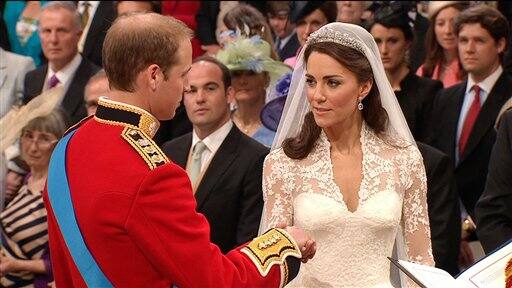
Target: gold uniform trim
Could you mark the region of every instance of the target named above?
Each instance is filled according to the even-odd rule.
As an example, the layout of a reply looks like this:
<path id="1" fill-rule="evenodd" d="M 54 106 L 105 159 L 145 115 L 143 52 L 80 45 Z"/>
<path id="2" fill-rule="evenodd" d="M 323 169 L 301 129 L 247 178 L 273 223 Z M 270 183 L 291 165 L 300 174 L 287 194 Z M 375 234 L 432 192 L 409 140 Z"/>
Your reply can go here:
<path id="1" fill-rule="evenodd" d="M 281 287 L 288 282 L 288 268 L 286 262 L 286 257 L 291 256 L 301 258 L 301 253 L 297 244 L 289 235 L 286 231 L 278 228 L 275 228 L 268 231 L 267 232 L 251 241 L 247 246 L 241 249 L 241 252 L 245 253 L 254 263 L 263 277 L 267 275 L 273 265 L 279 265 L 281 268 Z"/>
<path id="2" fill-rule="evenodd" d="M 159 147 L 153 142 L 151 138 L 146 135 L 143 131 L 137 128 L 125 127 L 121 134 L 121 135 L 141 156 L 148 165 L 151 170 L 152 170 L 164 164 L 169 163 L 169 161 L 165 154 L 161 151 Z"/>
<path id="3" fill-rule="evenodd" d="M 105 97 L 99 97 L 98 104 L 108 108 L 116 109 L 120 110 L 134 113 L 140 115 L 140 119 L 138 124 L 138 128 L 151 137 L 154 137 L 160 125 L 159 121 L 148 112 L 138 107 L 129 104 L 113 101 Z M 128 123 L 118 122 L 123 125 L 125 125 Z M 110 120 L 101 119 L 108 122 Z M 97 120 L 101 118 L 96 117 Z M 111 121 L 115 123 L 115 121 Z"/>

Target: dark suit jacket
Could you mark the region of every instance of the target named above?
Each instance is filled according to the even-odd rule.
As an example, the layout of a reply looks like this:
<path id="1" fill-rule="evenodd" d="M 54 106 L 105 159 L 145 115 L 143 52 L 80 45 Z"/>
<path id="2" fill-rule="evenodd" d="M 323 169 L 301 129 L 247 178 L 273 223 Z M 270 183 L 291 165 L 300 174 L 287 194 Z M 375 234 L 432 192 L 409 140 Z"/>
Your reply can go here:
<path id="1" fill-rule="evenodd" d="M 267 148 L 244 134 L 234 125 L 212 159 L 197 188 L 195 195 L 197 203 L 197 211 L 205 215 L 210 225 L 211 233 L 211 241 L 217 245 L 225 253 L 237 246 L 257 236 L 263 206 L 262 191 L 262 178 L 263 162 L 268 152 Z M 185 169 L 192 141 L 192 132 L 163 145 L 163 150 L 173 162 Z"/>
<path id="2" fill-rule="evenodd" d="M 463 102 L 467 81 L 443 90 L 436 96 L 432 121 L 435 123 L 429 143 L 449 156 L 455 165 L 455 175 L 458 192 L 463 204 L 473 219 L 475 218 L 474 209 L 476 203 L 484 189 L 487 176 L 489 159 L 496 137 L 496 132 L 493 126 L 500 109 L 508 99 L 512 90 L 512 78 L 503 72 L 489 94 L 481 109 L 468 140 L 464 153 L 459 159 L 459 163 L 455 163 L 455 154 L 457 126 Z"/>
<path id="3" fill-rule="evenodd" d="M 114 10 L 113 1 L 100 1 L 100 2 L 94 15 L 85 40 L 82 55 L 96 65 L 102 67 L 102 48 L 106 33 L 109 28 L 113 22 L 116 16 L 116 14 Z"/>
<path id="4" fill-rule="evenodd" d="M 414 22 L 414 35 L 416 35 L 415 39 L 410 52 L 410 67 L 412 71 L 416 71 L 424 62 L 426 52 L 425 45 L 425 36 L 427 31 L 429 27 L 429 20 L 423 16 L 419 13 L 417 13 L 416 18 Z"/>
<path id="5" fill-rule="evenodd" d="M 160 127 L 153 139 L 158 146 L 160 146 L 164 143 L 172 140 L 178 137 L 188 133 L 192 131 L 192 125 L 186 113 L 183 103 L 176 109 L 175 115 L 172 119 L 168 120 L 160 121 Z"/>
<path id="6" fill-rule="evenodd" d="M 428 145 L 417 142 L 418 147 L 422 155 L 425 167 L 427 179 L 427 200 L 433 253 L 436 266 L 448 272 L 452 275 L 456 275 L 459 273 L 458 262 L 461 232 L 460 225 L 460 214 L 459 199 L 457 193 L 453 171 L 453 165 L 449 158 L 442 152 Z"/>
<path id="7" fill-rule="evenodd" d="M 414 137 L 417 141 L 425 141 L 428 135 L 428 130 L 430 125 L 432 108 L 435 96 L 443 87 L 442 82 L 418 76 L 416 76 L 412 69 L 400 83 L 401 90 L 395 92 L 397 99 L 406 119 L 408 125 Z"/>
<path id="8" fill-rule="evenodd" d="M 297 36 L 296 31 L 295 33 L 294 31 L 292 36 L 284 46 L 281 50 L 276 49 L 277 52 L 281 61 L 283 61 L 289 58 L 296 56 L 297 52 L 300 47 L 300 43 Z"/>
<path id="9" fill-rule="evenodd" d="M 476 207 L 477 234 L 486 253 L 490 252 L 512 238 L 512 110 L 511 110 L 502 115 L 495 145 L 492 151 L 489 167 L 489 172 L 484 192 L 478 201 Z"/>
<path id="10" fill-rule="evenodd" d="M 72 124 L 79 122 L 82 119 L 87 116 L 87 114 L 84 102 L 84 89 L 88 81 L 100 68 L 83 57 L 82 60 L 74 75 L 72 76 L 70 85 L 65 93 L 62 104 L 63 109 L 67 112 Z M 27 103 L 35 97 L 42 93 L 46 78 L 46 74 L 48 69 L 48 63 L 38 68 L 27 73 L 24 82 L 24 91 L 23 104 Z"/>

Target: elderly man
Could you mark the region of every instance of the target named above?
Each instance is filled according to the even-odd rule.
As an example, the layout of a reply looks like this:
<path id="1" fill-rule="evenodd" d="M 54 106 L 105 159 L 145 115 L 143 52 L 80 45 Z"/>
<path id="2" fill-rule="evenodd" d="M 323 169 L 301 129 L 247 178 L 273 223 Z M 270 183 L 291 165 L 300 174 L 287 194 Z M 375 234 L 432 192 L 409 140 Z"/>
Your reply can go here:
<path id="1" fill-rule="evenodd" d="M 170 287 L 174 285 L 181 287 L 277 287 L 287 284 L 298 272 L 301 257 L 306 262 L 315 253 L 315 242 L 298 228 L 271 229 L 258 238 L 223 255 L 217 246 L 210 243 L 209 234 L 210 228 L 204 216 L 195 212 L 195 203 L 190 182 L 184 170 L 169 160 L 152 140 L 158 128 L 158 121 L 172 118 L 181 99 L 186 76 L 191 66 L 191 30 L 175 19 L 152 13 L 144 14 L 132 14 L 118 18 L 109 30 L 104 43 L 103 54 L 104 67 L 110 84 L 109 99 L 100 99 L 95 116 L 84 121 L 67 134 L 57 145 L 50 164 L 47 188 L 44 195 L 48 216 L 51 258 L 57 287 Z"/>
<path id="2" fill-rule="evenodd" d="M 85 107 L 83 104 L 84 94 L 84 88 L 89 78 L 99 70 L 97 66 L 81 56 L 78 52 L 78 43 L 82 32 L 80 15 L 78 13 L 74 4 L 70 2 L 58 1 L 50 2 L 43 7 L 39 21 L 39 33 L 44 55 L 49 60 L 47 64 L 27 73 L 24 83 L 24 97 L 23 102 L 26 103 L 46 90 L 50 89 L 57 86 L 65 86 L 65 93 L 61 105 L 70 117 L 73 123 L 76 123 L 87 115 Z"/>

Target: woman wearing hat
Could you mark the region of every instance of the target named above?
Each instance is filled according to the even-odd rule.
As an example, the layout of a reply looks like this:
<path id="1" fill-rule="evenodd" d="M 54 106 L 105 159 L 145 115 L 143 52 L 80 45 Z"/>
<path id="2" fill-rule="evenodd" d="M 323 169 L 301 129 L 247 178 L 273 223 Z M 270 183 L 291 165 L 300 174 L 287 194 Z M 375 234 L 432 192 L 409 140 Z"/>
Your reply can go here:
<path id="1" fill-rule="evenodd" d="M 468 7 L 467 1 L 430 1 L 428 10 L 429 10 L 430 25 L 426 36 L 426 59 L 424 64 L 418 68 L 416 75 L 442 81 L 445 88 L 449 87 L 462 81 L 465 75 L 459 63 L 457 45 L 457 39 L 453 29 L 453 23 L 462 10 Z"/>
<path id="2" fill-rule="evenodd" d="M 269 147 L 272 143 L 275 133 L 262 125 L 260 117 L 261 110 L 265 104 L 267 89 L 273 86 L 277 80 L 286 73 L 291 71 L 290 67 L 282 63 L 271 58 L 271 45 L 257 36 L 249 38 L 241 36 L 222 49 L 216 57 L 231 70 L 232 78 L 232 85 L 235 90 L 235 109 L 232 113 L 232 119 L 239 129 L 249 136 L 261 143 Z"/>

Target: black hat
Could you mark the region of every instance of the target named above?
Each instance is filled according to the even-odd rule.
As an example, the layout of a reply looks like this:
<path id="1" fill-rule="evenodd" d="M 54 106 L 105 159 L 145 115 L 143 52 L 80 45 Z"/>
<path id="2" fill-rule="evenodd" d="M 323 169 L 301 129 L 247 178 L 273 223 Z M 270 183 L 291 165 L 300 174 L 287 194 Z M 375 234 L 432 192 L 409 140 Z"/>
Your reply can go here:
<path id="1" fill-rule="evenodd" d="M 325 1 L 292 1 L 291 5 L 290 18 L 291 23 L 295 23 L 322 6 Z"/>

